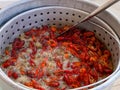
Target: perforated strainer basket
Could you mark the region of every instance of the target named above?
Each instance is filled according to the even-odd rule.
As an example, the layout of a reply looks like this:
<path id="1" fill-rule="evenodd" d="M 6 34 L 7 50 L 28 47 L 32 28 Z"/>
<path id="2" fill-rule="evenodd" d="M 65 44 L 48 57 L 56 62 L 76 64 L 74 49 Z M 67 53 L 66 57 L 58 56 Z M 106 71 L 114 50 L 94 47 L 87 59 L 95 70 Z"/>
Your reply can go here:
<path id="1" fill-rule="evenodd" d="M 55 25 L 59 27 L 61 27 L 65 25 L 72 25 L 78 22 L 79 22 L 80 19 L 84 17 L 87 13 L 81 10 L 74 9 L 72 8 L 56 6 L 50 6 L 46 7 L 43 7 L 30 10 L 23 13 L 15 17 L 6 23 L 0 30 L 0 47 L 1 53 L 3 52 L 6 46 L 23 32 L 27 31 L 28 30 L 33 27 L 40 27 L 43 25 L 47 25 L 52 26 L 50 25 Z M 98 18 L 95 18 L 91 21 L 90 21 L 80 24 L 80 28 L 84 28 L 86 29 L 94 32 L 96 36 L 97 37 L 104 43 L 111 52 L 112 59 L 114 67 L 114 71 L 112 74 L 105 78 L 95 83 L 91 84 L 90 85 L 78 88 L 76 89 L 81 89 L 86 88 L 92 86 L 98 85 L 102 83 L 111 77 L 115 75 L 118 70 L 120 66 L 120 63 L 119 58 L 120 60 L 119 54 L 120 50 L 119 45 L 120 45 L 119 40 L 115 34 L 113 34 L 114 32 L 110 29 L 103 28 L 103 27 L 95 23 L 94 21 L 96 20 L 100 21 L 99 20 Z M 13 81 L 8 77 L 6 75 L 2 70 L 1 68 L 0 70 L 0 75 L 4 78 L 2 79 L 8 82 L 6 83 L 8 83 L 14 87 L 20 89 L 26 89 L 28 88 L 18 83 L 16 83 Z"/>

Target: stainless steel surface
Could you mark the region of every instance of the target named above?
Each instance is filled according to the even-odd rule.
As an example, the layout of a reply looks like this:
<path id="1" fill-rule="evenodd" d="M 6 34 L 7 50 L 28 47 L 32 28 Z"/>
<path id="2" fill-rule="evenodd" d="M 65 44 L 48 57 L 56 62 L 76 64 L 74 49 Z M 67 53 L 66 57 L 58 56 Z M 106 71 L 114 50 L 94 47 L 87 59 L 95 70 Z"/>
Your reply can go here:
<path id="1" fill-rule="evenodd" d="M 79 25 L 79 24 L 84 22 L 90 19 L 101 12 L 107 8 L 108 8 L 115 3 L 119 1 L 120 0 L 110 0 L 108 1 L 102 5 L 100 6 L 92 12 L 86 16 L 84 17 L 82 18 L 84 19 L 82 19 L 77 23 L 73 25 L 71 26 L 73 27 L 71 27 L 67 30 L 63 32 L 57 36 L 58 38 L 61 34 L 62 35 L 73 28 Z"/>
<path id="2" fill-rule="evenodd" d="M 66 7 L 54 6 L 45 6 L 47 7 L 43 7 L 35 9 L 30 10 L 25 12 L 21 14 L 20 14 L 9 21 L 0 29 L 0 48 L 1 54 L 2 52 L 6 46 L 23 32 L 33 27 L 40 27 L 43 25 L 56 25 L 60 27 L 64 26 L 65 25 L 72 25 L 77 22 L 83 17 L 88 14 L 87 13 L 87 12 L 80 10 Z M 111 52 L 112 54 L 113 63 L 115 67 L 114 68 L 114 72 L 109 76 L 104 79 L 101 80 L 95 83 L 84 87 L 76 88 L 76 90 L 79 89 L 85 88 L 96 85 L 101 84 L 106 80 L 114 76 L 117 71 L 118 71 L 120 62 L 119 59 L 119 43 L 117 37 L 116 37 L 109 32 L 110 30 L 103 27 L 105 25 L 100 25 L 91 21 L 89 21 L 81 24 L 81 28 L 85 28 L 85 29 L 93 31 L 96 35 L 107 47 Z M 0 70 L 0 74 L 4 75 L 4 77 L 1 76 L 5 81 L 6 79 L 7 83 L 12 84 L 18 88 L 26 89 L 25 88 L 24 86 L 21 86 L 21 84 L 17 84 L 11 80 L 6 76 L 2 70 Z M 94 20 L 100 22 L 98 23 L 102 23 L 99 19 L 95 18 L 94 19 Z M 17 86 L 19 85 L 19 87 Z M 111 43 L 113 44 L 110 44 Z"/>
<path id="3" fill-rule="evenodd" d="M 7 7 L 1 12 L 0 13 L 0 24 L 6 21 L 11 18 L 12 18 L 18 14 L 24 11 L 29 10 L 33 8 L 40 7 L 46 5 L 56 5 L 68 7 L 79 9 L 90 13 L 91 12 L 96 9 L 97 5 L 98 5 L 98 6 L 103 4 L 105 2 L 109 0 L 54 0 L 54 3 L 53 0 L 24 0 L 26 1 L 22 0 L 20 1 L 22 2 L 16 3 L 15 4 L 11 6 L 7 6 L 13 2 L 17 1 L 19 0 L 4 0 L 4 1 L 2 0 L 0 4 L 1 7 Z M 94 20 L 97 23 L 104 27 L 105 29 L 110 30 L 110 29 L 117 33 L 119 37 L 120 35 L 120 18 L 119 20 L 120 12 L 119 13 L 120 9 L 120 7 L 119 9 L 120 2 L 116 4 L 111 7 L 106 11 L 102 12 L 98 15 L 96 16 L 101 19 L 102 22 Z M 115 90 L 119 90 L 120 86 L 120 79 L 117 78 L 120 76 L 120 72 L 117 73 L 113 76 L 115 77 L 113 77 L 109 80 L 108 80 L 102 84 L 97 87 L 98 88 L 91 89 L 94 90 L 106 90 L 106 86 L 107 88 L 108 86 L 107 90 L 109 90 L 111 89 L 108 89 L 110 84 L 110 86 L 112 86 L 112 87 L 111 90 Z M 17 88 L 18 86 L 19 88 L 19 86 L 11 84 L 8 83 L 8 79 L 7 81 L 0 77 L 0 85 L 2 88 L 2 90 L 22 90 Z M 116 83 L 113 86 L 111 85 L 111 81 L 113 84 L 116 79 Z M 4 74 L 1 75 L 4 76 Z M 6 3 L 3 3 L 4 2 Z M 114 33 L 113 34 L 114 36 Z M 1 90 L 1 87 L 0 89 Z"/>

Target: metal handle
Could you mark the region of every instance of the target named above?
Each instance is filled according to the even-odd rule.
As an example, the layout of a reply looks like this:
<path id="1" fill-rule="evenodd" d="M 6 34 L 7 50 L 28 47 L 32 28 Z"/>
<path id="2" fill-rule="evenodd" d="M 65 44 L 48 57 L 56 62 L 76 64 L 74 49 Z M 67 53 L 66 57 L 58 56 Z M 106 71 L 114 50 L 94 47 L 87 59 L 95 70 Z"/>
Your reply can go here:
<path id="1" fill-rule="evenodd" d="M 97 14 L 109 7 L 118 1 L 120 0 L 110 0 L 108 1 L 101 6 L 99 7 L 91 13 L 89 14 L 87 15 L 89 16 L 87 16 L 82 19 L 77 23 L 75 24 L 67 30 L 56 36 L 57 37 L 61 36 L 62 35 L 70 30 L 81 23 L 87 21 L 88 20 Z"/>
<path id="2" fill-rule="evenodd" d="M 102 11 L 109 7 L 115 3 L 119 1 L 120 0 L 110 0 L 108 1 L 101 6 L 99 7 L 94 11 L 84 18 L 80 21 L 80 23 L 85 21 L 96 15 Z"/>

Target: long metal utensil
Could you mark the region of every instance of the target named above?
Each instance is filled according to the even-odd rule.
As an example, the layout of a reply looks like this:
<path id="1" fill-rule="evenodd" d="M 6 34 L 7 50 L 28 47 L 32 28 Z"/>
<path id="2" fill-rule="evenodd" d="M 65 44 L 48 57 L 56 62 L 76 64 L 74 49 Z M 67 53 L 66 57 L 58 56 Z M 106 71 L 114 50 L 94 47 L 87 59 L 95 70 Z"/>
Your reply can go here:
<path id="1" fill-rule="evenodd" d="M 115 3 L 119 1 L 120 0 L 110 0 L 108 1 L 102 5 L 100 6 L 95 10 L 91 13 L 86 16 L 86 17 L 82 19 L 77 23 L 75 24 L 67 30 L 63 32 L 56 37 L 58 37 L 62 35 L 75 27 L 81 23 L 82 23 L 90 19 L 95 16 L 99 13 L 101 12 Z"/>

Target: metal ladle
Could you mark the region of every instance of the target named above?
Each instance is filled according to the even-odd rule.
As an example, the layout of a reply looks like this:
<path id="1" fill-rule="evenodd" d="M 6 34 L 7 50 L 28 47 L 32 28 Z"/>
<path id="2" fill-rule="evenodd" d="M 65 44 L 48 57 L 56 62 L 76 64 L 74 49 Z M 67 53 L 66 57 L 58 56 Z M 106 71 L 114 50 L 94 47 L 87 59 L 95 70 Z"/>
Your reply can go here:
<path id="1" fill-rule="evenodd" d="M 101 12 L 115 3 L 119 1 L 120 0 L 110 0 L 108 1 L 102 5 L 100 6 L 91 13 L 86 16 L 86 17 L 82 19 L 77 23 L 75 24 L 67 30 L 66 30 L 58 35 L 57 37 L 61 36 L 62 35 L 75 27 L 81 23 L 82 23 L 90 19 L 95 16 L 99 13 Z"/>

